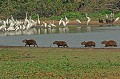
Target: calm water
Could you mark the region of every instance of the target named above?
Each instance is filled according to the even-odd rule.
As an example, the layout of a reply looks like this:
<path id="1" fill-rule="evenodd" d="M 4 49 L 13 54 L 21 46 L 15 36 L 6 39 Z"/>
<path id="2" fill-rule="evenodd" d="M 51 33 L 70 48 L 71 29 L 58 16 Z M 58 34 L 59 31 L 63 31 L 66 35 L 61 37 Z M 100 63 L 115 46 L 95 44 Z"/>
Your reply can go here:
<path id="1" fill-rule="evenodd" d="M 50 45 L 53 41 L 58 40 L 62 40 L 67 42 L 70 48 L 71 47 L 83 47 L 80 43 L 83 41 L 94 41 L 96 42 L 96 46 L 97 48 L 102 47 L 103 47 L 105 46 L 101 44 L 101 41 L 106 40 L 114 40 L 118 43 L 118 47 L 120 47 L 119 44 L 120 46 L 120 27 L 105 27 L 107 28 L 101 27 L 97 27 L 89 28 L 91 27 L 85 28 L 73 27 L 75 28 L 65 28 L 49 29 L 38 29 L 34 28 L 26 31 L 8 32 L 1 32 L 0 35 L 1 35 L 0 38 L 0 45 L 9 46 L 24 46 L 24 43 L 22 43 L 23 38 L 24 39 L 35 39 L 40 47 L 50 47 Z M 56 45 L 52 45 L 52 47 L 56 47 Z"/>

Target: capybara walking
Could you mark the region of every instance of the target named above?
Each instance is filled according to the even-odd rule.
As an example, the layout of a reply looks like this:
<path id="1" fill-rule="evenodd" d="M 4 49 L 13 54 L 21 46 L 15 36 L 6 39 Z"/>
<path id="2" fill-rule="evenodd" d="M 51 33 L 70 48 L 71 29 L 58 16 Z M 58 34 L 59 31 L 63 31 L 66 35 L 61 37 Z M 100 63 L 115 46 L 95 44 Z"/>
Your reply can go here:
<path id="1" fill-rule="evenodd" d="M 67 43 L 64 41 L 54 41 L 53 44 L 56 44 L 59 48 L 59 46 L 68 47 Z"/>
<path id="2" fill-rule="evenodd" d="M 96 43 L 92 41 L 84 42 L 86 41 L 82 42 L 81 41 L 81 45 L 85 45 L 85 47 L 93 47 L 91 46 L 95 47 Z"/>
<path id="3" fill-rule="evenodd" d="M 35 44 L 38 48 L 38 46 L 35 40 L 33 39 L 28 39 L 30 40 L 25 39 L 24 41 L 23 39 L 23 44 L 24 42 L 26 47 L 28 44 L 30 48 L 30 45 L 34 45 L 35 48 Z"/>
<path id="4" fill-rule="evenodd" d="M 110 41 L 102 41 L 101 44 L 105 44 L 105 48 L 106 47 L 112 46 L 117 47 L 117 43 L 113 40 L 108 40 Z"/>

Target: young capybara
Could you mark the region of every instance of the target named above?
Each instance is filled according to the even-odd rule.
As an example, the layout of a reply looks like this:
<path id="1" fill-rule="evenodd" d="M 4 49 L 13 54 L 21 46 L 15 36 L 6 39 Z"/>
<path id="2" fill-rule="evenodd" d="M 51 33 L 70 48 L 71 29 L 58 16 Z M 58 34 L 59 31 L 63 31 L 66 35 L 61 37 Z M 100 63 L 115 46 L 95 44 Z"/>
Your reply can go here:
<path id="1" fill-rule="evenodd" d="M 53 44 L 56 44 L 59 48 L 59 46 L 68 47 L 67 43 L 64 41 L 54 41 Z"/>
<path id="2" fill-rule="evenodd" d="M 81 41 L 81 45 L 85 45 L 85 47 L 93 47 L 91 46 L 95 47 L 96 43 L 92 41 L 84 42 L 86 41 L 82 42 Z"/>
<path id="3" fill-rule="evenodd" d="M 21 42 L 25 43 L 25 46 L 29 45 L 30 48 L 30 45 L 34 45 L 35 48 L 35 44 L 38 48 L 38 46 L 35 40 L 34 39 L 30 39 L 28 40 L 26 39 Z"/>
<path id="4" fill-rule="evenodd" d="M 108 40 L 110 41 L 102 41 L 101 44 L 105 44 L 105 48 L 106 47 L 112 46 L 117 47 L 117 45 L 116 41 L 112 40 Z"/>

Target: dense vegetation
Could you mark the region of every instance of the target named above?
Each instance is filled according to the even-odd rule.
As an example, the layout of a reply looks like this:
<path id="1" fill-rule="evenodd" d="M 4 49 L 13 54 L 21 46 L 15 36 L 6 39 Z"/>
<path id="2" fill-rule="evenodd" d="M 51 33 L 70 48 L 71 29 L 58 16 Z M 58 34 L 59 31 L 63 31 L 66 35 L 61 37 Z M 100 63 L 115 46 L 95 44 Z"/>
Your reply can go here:
<path id="1" fill-rule="evenodd" d="M 96 17 L 96 14 L 100 13 L 98 14 L 100 14 L 99 18 L 100 17 L 104 14 L 109 13 L 113 10 L 107 9 L 109 8 L 105 5 L 107 4 L 109 4 L 107 3 L 112 4 L 110 3 L 115 4 L 111 6 L 111 9 L 115 8 L 116 9 L 114 5 L 116 5 L 118 10 L 119 8 L 120 10 L 120 1 L 118 0 L 0 0 L 0 18 L 7 18 L 11 16 L 9 15 L 13 15 L 15 18 L 20 19 L 25 18 L 25 14 L 27 11 L 29 15 L 32 16 L 33 20 L 34 19 L 38 16 L 35 14 L 39 14 L 41 18 L 44 17 L 44 18 L 55 19 L 60 19 L 58 18 L 62 17 L 66 15 L 69 18 L 81 18 L 85 16 L 84 14 L 85 12 L 90 13 L 94 12 L 95 14 L 90 14 L 90 16 Z"/>

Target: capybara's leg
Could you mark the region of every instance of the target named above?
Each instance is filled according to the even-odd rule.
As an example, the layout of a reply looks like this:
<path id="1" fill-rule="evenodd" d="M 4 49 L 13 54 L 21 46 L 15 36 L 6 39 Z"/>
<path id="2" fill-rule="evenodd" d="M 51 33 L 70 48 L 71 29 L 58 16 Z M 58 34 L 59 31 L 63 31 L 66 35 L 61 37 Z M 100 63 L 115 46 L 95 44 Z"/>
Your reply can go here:
<path id="1" fill-rule="evenodd" d="M 65 46 L 68 47 L 68 45 Z"/>
<path id="2" fill-rule="evenodd" d="M 87 47 L 87 45 L 83 46 L 86 47 Z"/>
<path id="3" fill-rule="evenodd" d="M 36 46 L 38 47 L 37 43 Z"/>
<path id="4" fill-rule="evenodd" d="M 114 45 L 114 47 L 117 47 L 117 45 Z"/>
<path id="5" fill-rule="evenodd" d="M 109 47 L 109 45 L 105 45 L 105 47 Z"/>
<path id="6" fill-rule="evenodd" d="M 27 45 L 26 43 L 25 46 Z"/>
<path id="7" fill-rule="evenodd" d="M 30 45 L 29 46 L 30 48 Z"/>

